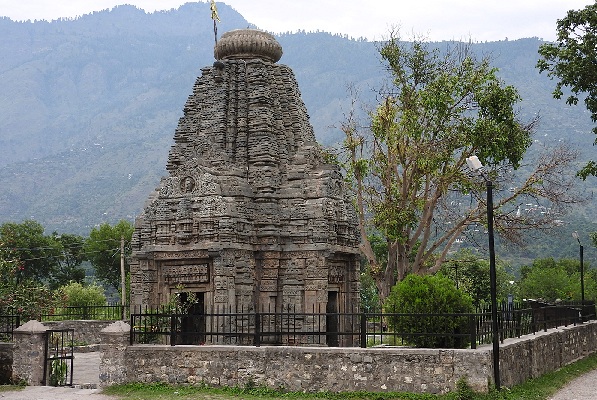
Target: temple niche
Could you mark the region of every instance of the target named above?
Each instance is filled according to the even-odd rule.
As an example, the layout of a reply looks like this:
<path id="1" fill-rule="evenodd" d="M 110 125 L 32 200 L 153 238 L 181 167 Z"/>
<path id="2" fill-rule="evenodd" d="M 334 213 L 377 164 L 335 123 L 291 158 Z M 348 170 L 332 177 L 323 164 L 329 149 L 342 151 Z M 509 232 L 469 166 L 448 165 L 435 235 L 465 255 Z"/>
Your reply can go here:
<path id="1" fill-rule="evenodd" d="M 262 31 L 246 29 L 228 32 L 221 36 L 214 50 L 216 60 L 212 66 L 203 68 L 184 107 L 184 115 L 180 118 L 167 164 L 169 174 L 149 197 L 143 212 L 136 220 L 131 267 L 131 305 L 133 310 L 165 304 L 180 291 L 195 293 L 197 300 L 193 310 L 197 313 L 265 311 L 298 313 L 359 311 L 359 261 L 357 220 L 352 203 L 343 186 L 343 178 L 337 166 L 327 163 L 316 140 L 292 70 L 287 66 L 276 63 L 282 57 L 282 48 L 273 36 Z"/>

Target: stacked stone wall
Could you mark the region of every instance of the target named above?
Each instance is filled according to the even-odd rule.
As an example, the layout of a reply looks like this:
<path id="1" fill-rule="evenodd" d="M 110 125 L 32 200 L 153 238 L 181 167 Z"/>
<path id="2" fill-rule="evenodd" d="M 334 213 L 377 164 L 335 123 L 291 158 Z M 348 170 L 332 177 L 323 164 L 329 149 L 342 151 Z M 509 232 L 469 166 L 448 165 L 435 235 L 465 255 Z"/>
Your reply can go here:
<path id="1" fill-rule="evenodd" d="M 540 332 L 534 335 L 528 335 L 522 338 L 506 340 L 500 349 L 500 372 L 502 385 L 510 387 L 514 385 L 522 383 L 528 379 L 535 378 L 581 359 L 597 351 L 597 322 L 590 322 L 580 325 L 550 330 L 546 332 Z"/>
<path id="2" fill-rule="evenodd" d="M 73 320 L 71 321 L 44 321 L 43 324 L 49 329 L 55 330 L 64 329 L 74 329 L 74 339 L 75 345 L 91 345 L 100 343 L 100 332 L 115 321 L 93 320 Z"/>
<path id="3" fill-rule="evenodd" d="M 113 332 L 106 337 L 109 349 L 119 348 L 117 353 L 107 351 L 103 354 L 100 377 L 103 385 L 133 382 L 167 382 L 175 384 L 206 384 L 210 386 L 244 386 L 251 383 L 273 388 L 294 391 L 366 391 L 377 392 L 396 391 L 420 393 L 445 393 L 454 389 L 459 379 L 464 378 L 477 391 L 487 392 L 493 380 L 492 345 L 487 345 L 474 349 L 419 349 L 392 347 L 378 348 L 346 348 L 274 346 L 253 347 L 245 346 L 184 346 L 128 345 L 127 326 L 120 326 L 120 336 L 115 337 Z M 500 347 L 500 370 L 502 386 L 510 387 L 562 367 L 597 351 L 597 321 L 553 330 L 506 341 Z"/>
<path id="4" fill-rule="evenodd" d="M 5 384 L 11 383 L 12 374 L 13 354 L 13 343 L 0 343 L 0 385 Z"/>
<path id="5" fill-rule="evenodd" d="M 211 386 L 243 387 L 249 383 L 291 391 L 363 391 L 380 392 L 389 391 L 443 393 L 453 389 L 459 378 L 464 377 L 478 390 L 485 390 L 487 383 L 485 363 L 485 352 L 474 350 L 406 349 L 390 348 L 365 349 L 355 348 L 261 347 L 202 346 L 180 347 L 140 345 L 127 348 L 124 369 L 133 375 L 126 378 L 143 382 L 167 382 L 175 384 L 195 384 L 204 383 Z"/>

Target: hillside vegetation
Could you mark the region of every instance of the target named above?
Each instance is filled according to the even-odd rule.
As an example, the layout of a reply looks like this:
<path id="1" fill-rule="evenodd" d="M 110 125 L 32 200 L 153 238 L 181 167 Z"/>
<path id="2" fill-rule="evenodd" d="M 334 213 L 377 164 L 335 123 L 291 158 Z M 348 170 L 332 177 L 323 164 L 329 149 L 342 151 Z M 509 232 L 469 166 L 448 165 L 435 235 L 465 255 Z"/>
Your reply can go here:
<path id="1" fill-rule="evenodd" d="M 83 234 L 102 222 L 114 222 L 123 218 L 131 220 L 140 213 L 147 196 L 158 184 L 165 171 L 167 155 L 182 108 L 202 67 L 212 65 L 214 38 L 208 3 L 188 3 L 178 9 L 148 14 L 132 6 L 122 6 L 77 18 L 53 21 L 19 22 L 0 17 L 0 145 L 0 223 L 33 218 L 50 230 Z M 379 60 L 375 43 L 322 32 L 279 34 L 284 51 L 281 63 L 289 65 L 295 72 L 318 139 L 322 144 L 331 145 L 343 139 L 339 126 L 350 106 L 351 96 L 346 87 L 351 84 L 358 88 L 363 104 L 371 103 L 386 73 Z M 474 52 L 491 55 L 501 77 L 518 88 L 523 98 L 520 111 L 524 121 L 538 114 L 542 117 L 536 135 L 537 144 L 553 141 L 569 141 L 582 150 L 580 162 L 594 152 L 589 115 L 583 107 L 570 107 L 551 98 L 553 83 L 535 69 L 539 38 L 472 44 Z M 596 201 L 576 211 L 560 233 L 541 239 L 542 247 L 574 256 L 574 243 L 568 238 L 570 230 L 597 230 L 593 211 Z M 221 21 L 219 33 L 252 25 L 226 4 L 219 4 Z M 583 184 L 589 195 L 596 185 L 594 179 Z M 571 242 L 563 248 L 550 243 Z M 451 43 L 437 43 L 441 48 Z"/>

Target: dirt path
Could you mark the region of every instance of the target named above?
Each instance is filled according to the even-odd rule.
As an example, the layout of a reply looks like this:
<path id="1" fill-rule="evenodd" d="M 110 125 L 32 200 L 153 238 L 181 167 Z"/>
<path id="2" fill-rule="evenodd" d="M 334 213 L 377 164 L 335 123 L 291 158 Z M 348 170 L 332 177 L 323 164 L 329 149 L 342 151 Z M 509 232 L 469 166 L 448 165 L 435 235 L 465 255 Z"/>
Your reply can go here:
<path id="1" fill-rule="evenodd" d="M 560 390 L 548 400 L 592 400 L 597 398 L 597 369 L 585 374 L 568 383 L 565 387 Z"/>
<path id="2" fill-rule="evenodd" d="M 99 393 L 100 389 L 80 389 L 68 387 L 29 386 L 19 391 L 0 392 L 0 399 L 13 400 L 96 400 L 115 400 L 118 398 L 116 397 L 104 395 Z"/>

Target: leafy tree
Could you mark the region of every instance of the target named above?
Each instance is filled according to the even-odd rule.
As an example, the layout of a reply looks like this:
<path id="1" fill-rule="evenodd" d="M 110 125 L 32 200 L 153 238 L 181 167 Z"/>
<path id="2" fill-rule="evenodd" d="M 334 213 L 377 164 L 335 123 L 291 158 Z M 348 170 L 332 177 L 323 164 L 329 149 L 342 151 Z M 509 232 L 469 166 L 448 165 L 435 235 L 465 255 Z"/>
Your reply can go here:
<path id="1" fill-rule="evenodd" d="M 82 283 L 85 278 L 85 271 L 81 266 L 82 262 L 88 259 L 84 249 L 85 239 L 78 235 L 68 234 L 54 235 L 54 239 L 61 245 L 62 253 L 55 271 L 50 278 L 50 288 L 55 289 L 70 282 L 75 282 Z"/>
<path id="2" fill-rule="evenodd" d="M 489 261 L 481 258 L 476 254 L 466 248 L 456 253 L 442 265 L 440 272 L 454 281 L 457 288 L 470 295 L 476 307 L 483 302 L 490 303 L 490 268 Z M 513 289 L 510 282 L 514 281 L 514 277 L 507 272 L 503 264 L 497 262 L 496 269 L 498 301 L 506 299 L 507 295 L 511 293 Z"/>
<path id="3" fill-rule="evenodd" d="M 9 281 L 5 280 L 7 269 L 9 278 L 13 274 L 14 266 L 8 266 L 6 261 L 0 260 L 0 300 L 0 308 L 1 312 L 19 314 L 22 319 L 22 323 L 32 319 L 39 319 L 41 314 L 50 314 L 54 308 L 58 303 L 58 299 L 55 293 L 51 291 L 48 287 L 31 280 L 21 280 L 17 286 Z"/>
<path id="4" fill-rule="evenodd" d="M 566 259 L 558 260 L 557 261 L 552 258 L 536 259 L 531 266 L 525 266 L 521 268 L 520 294 L 525 298 L 538 299 L 552 302 L 556 300 L 581 300 L 580 269 L 579 261 Z M 596 283 L 594 279 L 595 273 L 587 268 L 584 278 L 586 298 L 594 298 L 597 290 Z"/>
<path id="5" fill-rule="evenodd" d="M 564 96 L 563 88 L 568 88 L 571 92 L 566 99 L 566 103 L 570 105 L 576 105 L 581 94 L 585 95 L 584 102 L 587 110 L 591 112 L 591 120 L 597 123 L 597 70 L 595 66 L 597 62 L 597 3 L 586 6 L 583 10 L 569 10 L 565 18 L 557 20 L 557 38 L 555 43 L 545 43 L 540 46 L 539 53 L 542 58 L 538 61 L 537 66 L 540 72 L 547 71 L 547 75 L 553 79 L 555 77 L 560 78 L 553 93 L 553 98 L 560 99 Z M 590 175 L 597 176 L 597 162 L 592 160 L 577 173 L 584 179 Z M 597 126 L 592 130 L 597 135 Z"/>
<path id="6" fill-rule="evenodd" d="M 469 313 L 473 312 L 472 300 L 469 295 L 457 289 L 450 279 L 439 274 L 422 276 L 411 274 L 392 288 L 391 292 L 384 304 L 386 311 L 390 313 L 417 314 L 424 314 L 415 316 L 392 316 L 388 318 L 389 326 L 397 332 L 402 332 L 406 334 L 406 339 L 419 347 L 461 348 L 468 346 L 469 336 L 458 337 L 450 336 L 455 333 L 465 334 L 468 330 L 468 318 L 451 316 L 425 316 L 425 314 L 448 314 Z M 415 333 L 446 334 L 446 336 L 409 335 Z"/>
<path id="7" fill-rule="evenodd" d="M 129 272 L 128 258 L 130 255 L 130 244 L 134 228 L 132 224 L 126 220 L 122 220 L 113 226 L 107 223 L 103 223 L 97 228 L 92 229 L 86 242 L 84 248 L 88 258 L 95 270 L 95 274 L 96 278 L 108 285 L 115 288 L 119 287 L 121 279 L 120 258 L 121 238 L 124 237 L 125 243 L 125 271 Z"/>
<path id="8" fill-rule="evenodd" d="M 451 46 L 443 53 L 421 40 L 405 43 L 393 36 L 379 49 L 393 82 L 380 93 L 381 102 L 370 114 L 370 127 L 362 130 L 353 111 L 341 128 L 346 133 L 343 147 L 349 179 L 353 183 L 361 238 L 361 249 L 366 258 L 382 299 L 387 297 L 391 287 L 409 273 L 424 274 L 438 272 L 456 240 L 473 224 L 486 225 L 485 183 L 466 169 L 466 158 L 475 154 L 490 170 L 485 173 L 494 183 L 496 196 L 502 192 L 503 197 L 494 200 L 495 230 L 512 241 L 521 241 L 524 228 L 549 226 L 554 214 L 533 218 L 515 213 L 512 204 L 527 195 L 562 204 L 573 203 L 572 178 L 567 178 L 566 169 L 576 155 L 563 147 L 549 151 L 538 159 L 527 177 L 511 192 L 512 171 L 521 166 L 525 152 L 531 144 L 532 123 L 524 125 L 518 121 L 514 108 L 520 97 L 515 89 L 502 83 L 487 59 L 477 60 L 466 45 Z M 387 256 L 380 258 L 370 238 L 372 233 L 382 238 L 387 248 Z"/>
<path id="9" fill-rule="evenodd" d="M 360 278 L 360 301 L 361 307 L 364 312 L 379 312 L 381 303 L 379 297 L 375 283 L 368 270 L 361 273 Z"/>
<path id="10" fill-rule="evenodd" d="M 0 225 L 0 257 L 11 264 L 14 268 L 14 279 L 17 283 L 28 280 L 40 283 L 45 281 L 51 277 L 57 269 L 60 263 L 62 252 L 61 244 L 52 236 L 44 235 L 44 227 L 39 223 L 32 220 L 27 220 L 19 224 L 10 222 Z"/>

